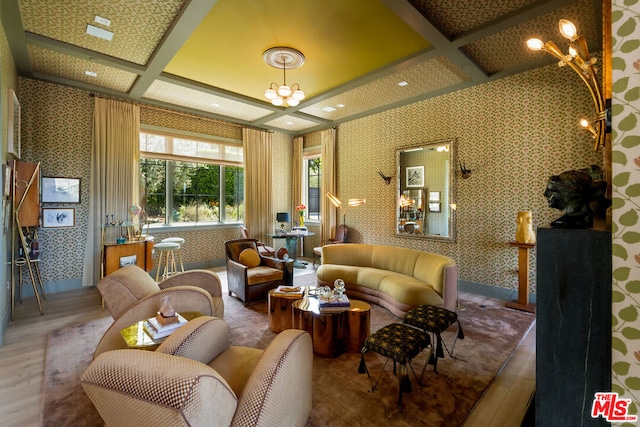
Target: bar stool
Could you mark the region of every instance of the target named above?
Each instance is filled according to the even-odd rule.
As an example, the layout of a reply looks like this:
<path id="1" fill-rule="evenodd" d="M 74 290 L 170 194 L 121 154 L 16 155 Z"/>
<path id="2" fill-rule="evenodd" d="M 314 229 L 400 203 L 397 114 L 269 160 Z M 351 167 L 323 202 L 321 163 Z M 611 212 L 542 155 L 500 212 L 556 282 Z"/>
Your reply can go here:
<path id="1" fill-rule="evenodd" d="M 159 256 L 155 281 L 159 282 L 160 272 L 163 267 L 163 257 L 164 259 L 164 270 L 162 276 L 163 280 L 176 273 L 177 273 L 175 258 L 175 251 L 179 250 L 180 246 L 178 243 L 170 242 L 162 242 L 154 245 L 154 250 L 158 252 Z"/>
<path id="2" fill-rule="evenodd" d="M 176 250 L 178 257 L 180 263 L 181 271 L 184 272 L 184 268 L 182 256 L 182 247 L 185 242 L 185 239 L 180 237 L 171 237 L 160 240 L 162 244 L 167 242 L 174 243 L 178 243 L 179 247 L 177 251 Z"/>

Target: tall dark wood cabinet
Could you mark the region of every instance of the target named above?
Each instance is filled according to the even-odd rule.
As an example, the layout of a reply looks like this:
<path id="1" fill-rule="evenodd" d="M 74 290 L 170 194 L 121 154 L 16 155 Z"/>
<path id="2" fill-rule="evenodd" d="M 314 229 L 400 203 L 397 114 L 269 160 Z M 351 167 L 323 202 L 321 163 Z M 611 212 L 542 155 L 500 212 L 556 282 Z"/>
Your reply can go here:
<path id="1" fill-rule="evenodd" d="M 612 270 L 611 231 L 540 228 L 537 235 L 537 284 L 536 375 L 535 416 L 537 426 L 552 427 L 610 425 L 602 417 L 594 418 L 590 417 L 595 392 L 611 390 L 611 318 Z"/>

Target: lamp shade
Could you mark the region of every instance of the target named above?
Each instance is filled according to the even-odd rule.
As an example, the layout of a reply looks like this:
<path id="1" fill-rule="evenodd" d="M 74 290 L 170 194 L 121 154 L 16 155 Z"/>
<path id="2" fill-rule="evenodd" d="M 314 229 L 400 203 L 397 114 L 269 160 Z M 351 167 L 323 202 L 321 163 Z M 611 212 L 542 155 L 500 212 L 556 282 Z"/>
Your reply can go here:
<path id="1" fill-rule="evenodd" d="M 290 220 L 290 216 L 288 212 L 281 212 L 276 214 L 276 221 L 279 222 L 289 222 Z"/>

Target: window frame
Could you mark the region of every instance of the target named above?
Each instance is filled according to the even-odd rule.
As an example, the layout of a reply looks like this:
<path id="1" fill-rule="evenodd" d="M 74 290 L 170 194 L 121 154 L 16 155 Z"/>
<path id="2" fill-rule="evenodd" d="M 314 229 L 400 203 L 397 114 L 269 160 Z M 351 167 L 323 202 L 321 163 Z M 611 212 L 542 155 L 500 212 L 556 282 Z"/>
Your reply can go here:
<path id="1" fill-rule="evenodd" d="M 140 163 L 144 158 L 166 161 L 165 178 L 165 214 L 164 223 L 149 224 L 148 227 L 158 231 L 165 229 L 181 228 L 186 230 L 190 229 L 219 228 L 234 228 L 244 222 L 244 216 L 241 220 L 226 221 L 226 209 L 225 179 L 227 167 L 237 167 L 242 169 L 244 174 L 244 161 L 235 161 L 224 159 L 213 159 L 209 157 L 186 156 L 177 154 L 140 150 Z M 218 221 L 196 222 L 173 222 L 170 213 L 173 209 L 173 181 L 171 172 L 175 166 L 175 162 L 215 165 L 220 167 L 219 172 L 220 183 L 218 196 L 220 209 Z M 169 138 L 169 148 L 174 138 L 218 144 L 223 147 L 232 147 L 240 149 L 242 158 L 244 159 L 243 144 L 241 140 L 219 137 L 192 132 L 178 130 L 149 125 L 141 125 L 139 134 L 150 134 Z M 242 204 L 245 199 L 245 189 L 243 184 L 242 193 Z"/>
<path id="2" fill-rule="evenodd" d="M 302 168 L 303 172 L 302 181 L 302 202 L 305 206 L 309 207 L 309 184 L 308 180 L 309 174 L 309 160 L 319 158 L 321 161 L 321 165 L 319 175 L 319 190 L 320 204 L 321 206 L 322 194 L 322 174 L 323 170 L 322 165 L 322 161 L 321 146 L 314 146 L 303 149 L 303 161 Z M 311 218 L 308 208 L 305 214 L 305 222 L 316 223 L 320 223 L 322 217 L 320 209 L 316 218 Z"/>

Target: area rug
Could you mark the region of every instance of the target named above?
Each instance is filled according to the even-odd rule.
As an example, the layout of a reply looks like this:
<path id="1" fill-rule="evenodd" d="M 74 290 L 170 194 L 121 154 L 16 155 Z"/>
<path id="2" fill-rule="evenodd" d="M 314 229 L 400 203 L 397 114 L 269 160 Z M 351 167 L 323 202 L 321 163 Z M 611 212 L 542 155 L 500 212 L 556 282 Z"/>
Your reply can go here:
<path id="1" fill-rule="evenodd" d="M 392 371 L 392 363 L 384 364 L 385 360 L 374 352 L 365 355 L 367 365 L 374 379 L 383 374 L 375 391 L 371 392 L 371 384 L 366 374 L 357 374 L 361 354 L 344 354 L 336 358 L 313 358 L 313 408 L 307 427 L 334 426 L 382 425 L 386 423 L 396 426 L 460 426 L 535 320 L 535 315 L 506 308 L 503 301 L 484 299 L 478 304 L 474 298 L 466 299 L 463 293 L 459 304 L 462 309 L 458 312 L 465 338 L 457 341 L 453 358 L 447 356 L 439 360 L 437 374 L 429 364 L 424 376 L 423 385 L 419 386 L 412 374 L 412 392 L 403 396 L 403 411 L 399 410 L 397 403 L 398 381 Z M 104 424 L 77 382 L 90 362 L 97 342 L 110 323 L 110 319 L 101 319 L 89 323 L 63 328 L 50 333 L 47 346 L 42 417 L 44 426 L 99 426 Z M 268 329 L 266 301 L 258 301 L 245 306 L 238 300 L 225 294 L 225 318 L 230 328 L 232 344 L 263 348 L 269 345 L 275 334 Z M 390 323 L 402 321 L 385 309 L 371 304 L 371 333 Z M 413 365 L 418 375 L 428 356 L 426 351 L 414 359 Z M 457 328 L 452 327 L 443 333 L 444 342 L 451 348 Z M 315 274 L 296 277 L 296 286 L 315 283 Z"/>

